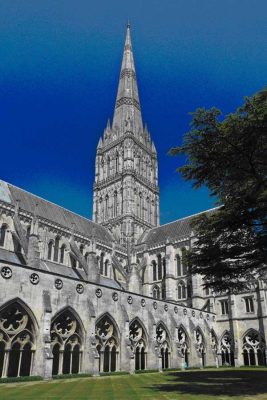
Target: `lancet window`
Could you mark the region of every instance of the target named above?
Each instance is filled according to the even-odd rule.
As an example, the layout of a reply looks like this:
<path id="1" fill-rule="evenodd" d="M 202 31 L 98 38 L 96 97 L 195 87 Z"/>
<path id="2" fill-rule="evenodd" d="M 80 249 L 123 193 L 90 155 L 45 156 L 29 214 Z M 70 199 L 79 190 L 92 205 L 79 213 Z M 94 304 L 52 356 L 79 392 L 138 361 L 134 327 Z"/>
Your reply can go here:
<path id="1" fill-rule="evenodd" d="M 182 281 L 180 281 L 178 285 L 178 300 L 186 299 L 186 286 L 184 282 Z"/>
<path id="2" fill-rule="evenodd" d="M 52 260 L 53 245 L 53 241 L 51 239 L 48 244 L 48 254 L 47 256 L 48 260 Z"/>
<path id="3" fill-rule="evenodd" d="M 0 313 L 0 377 L 10 377 L 29 376 L 32 372 L 33 359 L 35 350 L 35 331 L 33 323 L 29 315 L 23 307 L 17 302 L 15 302 L 2 309 Z"/>
<path id="4" fill-rule="evenodd" d="M 160 299 L 160 289 L 158 285 L 155 285 L 152 290 L 152 292 L 153 298 L 158 299 Z"/>
<path id="5" fill-rule="evenodd" d="M 135 357 L 135 370 L 142 370 L 146 369 L 147 361 L 147 343 L 146 336 L 144 330 L 144 329 L 141 324 L 136 318 L 130 325 L 130 332 L 129 336 L 131 343 L 131 348 L 133 353 Z"/>
<path id="6" fill-rule="evenodd" d="M 70 310 L 65 310 L 52 322 L 51 329 L 51 343 L 53 355 L 54 356 L 53 361 L 52 374 L 55 375 L 75 373 L 79 373 L 81 369 L 83 336 L 80 324 Z"/>
<path id="7" fill-rule="evenodd" d="M 165 327 L 161 322 L 156 328 L 156 339 L 160 354 L 162 361 L 162 369 L 166 369 L 170 367 L 170 343 L 167 331 Z"/>
<path id="8" fill-rule="evenodd" d="M 266 357 L 265 353 L 266 347 L 264 339 L 258 332 L 254 330 L 249 330 L 245 335 L 243 339 L 243 353 L 244 365 L 266 365 Z"/>
<path id="9" fill-rule="evenodd" d="M 0 232 L 0 246 L 4 247 L 3 246 L 5 245 L 5 241 L 7 229 L 7 225 L 5 224 L 4 223 L 1 227 Z"/>
<path id="10" fill-rule="evenodd" d="M 60 263 L 63 264 L 64 264 L 65 259 L 65 255 L 66 245 L 63 244 L 60 249 Z"/>
<path id="11" fill-rule="evenodd" d="M 119 354 L 119 342 L 118 333 L 114 323 L 108 315 L 104 315 L 96 325 L 95 335 L 97 343 L 96 346 L 99 356 L 99 372 L 112 372 L 118 370 Z"/>
<path id="12" fill-rule="evenodd" d="M 56 262 L 58 262 L 59 248 L 59 244 L 60 238 L 57 236 L 55 240 L 54 251 L 54 255 L 53 260 Z"/>

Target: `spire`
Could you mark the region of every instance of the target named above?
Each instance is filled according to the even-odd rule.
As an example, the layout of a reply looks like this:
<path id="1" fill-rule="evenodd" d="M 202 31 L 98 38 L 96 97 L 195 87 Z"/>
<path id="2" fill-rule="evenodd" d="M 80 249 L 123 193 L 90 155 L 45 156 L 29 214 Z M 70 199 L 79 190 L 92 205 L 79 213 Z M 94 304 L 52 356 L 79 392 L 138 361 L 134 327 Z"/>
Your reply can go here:
<path id="1" fill-rule="evenodd" d="M 120 76 L 116 101 L 112 127 L 114 130 L 118 130 L 120 135 L 128 131 L 130 131 L 136 134 L 143 129 L 141 111 L 137 85 L 135 68 L 132 48 L 129 21 L 127 27 L 125 44 L 123 54 Z"/>

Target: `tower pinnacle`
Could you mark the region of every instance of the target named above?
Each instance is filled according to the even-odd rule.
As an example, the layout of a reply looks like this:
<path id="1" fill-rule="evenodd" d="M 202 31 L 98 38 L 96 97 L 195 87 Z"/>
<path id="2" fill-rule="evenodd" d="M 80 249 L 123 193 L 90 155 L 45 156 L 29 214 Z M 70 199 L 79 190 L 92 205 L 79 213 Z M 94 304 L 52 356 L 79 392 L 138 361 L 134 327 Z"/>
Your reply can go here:
<path id="1" fill-rule="evenodd" d="M 137 134 L 143 130 L 140 102 L 138 92 L 135 67 L 132 47 L 131 36 L 130 23 L 128 22 L 127 26 L 125 44 L 123 54 L 118 88 L 115 106 L 112 129 L 119 132 L 119 135 L 123 135 L 127 131 Z"/>

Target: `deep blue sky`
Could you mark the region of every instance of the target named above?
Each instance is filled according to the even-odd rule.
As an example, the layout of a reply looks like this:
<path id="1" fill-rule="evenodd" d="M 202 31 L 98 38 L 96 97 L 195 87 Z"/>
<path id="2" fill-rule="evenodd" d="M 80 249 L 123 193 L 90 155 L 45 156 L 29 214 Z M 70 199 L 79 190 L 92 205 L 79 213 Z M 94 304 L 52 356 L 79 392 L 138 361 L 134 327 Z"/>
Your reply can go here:
<path id="1" fill-rule="evenodd" d="M 150 130 L 158 151 L 161 198 L 161 224 L 212 207 L 213 203 L 206 190 L 195 191 L 175 172 L 180 160 L 167 156 L 167 150 L 181 142 L 182 134 L 188 130 L 190 119 L 188 113 L 199 107 L 218 107 L 226 114 L 235 110 L 242 102 L 244 96 L 251 95 L 266 86 L 267 60 L 267 1 L 259 0 L 137 0 L 133 1 L 99 0 L 0 0 L 0 92 L 1 178 L 83 215 L 91 218 L 95 149 L 108 117 L 112 117 L 116 93 L 127 19 L 131 20 L 132 36 L 143 117 Z"/>

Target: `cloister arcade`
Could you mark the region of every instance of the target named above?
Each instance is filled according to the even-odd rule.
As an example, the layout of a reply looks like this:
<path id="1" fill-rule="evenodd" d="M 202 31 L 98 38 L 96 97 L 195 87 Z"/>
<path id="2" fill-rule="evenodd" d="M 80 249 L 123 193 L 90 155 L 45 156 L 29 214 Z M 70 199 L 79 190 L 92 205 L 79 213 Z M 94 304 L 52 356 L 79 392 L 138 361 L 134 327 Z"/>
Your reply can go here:
<path id="1" fill-rule="evenodd" d="M 229 331 L 225 331 L 219 341 L 213 329 L 208 337 L 204 337 L 204 333 L 200 327 L 196 327 L 192 332 L 191 338 L 183 325 L 177 327 L 177 338 L 172 338 L 165 324 L 160 320 L 155 327 L 155 343 L 150 341 L 146 328 L 137 316 L 129 324 L 129 344 L 133 362 L 133 369 L 138 370 L 146 369 L 153 345 L 159 361 L 157 366 L 160 370 L 172 367 L 172 360 L 179 358 L 181 367 L 189 367 L 191 363 L 191 357 L 194 353 L 199 359 L 199 366 L 204 367 L 206 363 L 207 346 L 210 346 L 215 356 L 219 361 L 218 365 L 234 365 L 234 345 L 232 337 Z M 32 374 L 38 337 L 38 325 L 35 321 L 35 317 L 27 306 L 19 298 L 3 306 L 0 310 L 0 377 L 12 377 L 27 376 Z M 75 374 L 84 371 L 83 360 L 86 355 L 84 350 L 86 333 L 79 317 L 72 308 L 67 307 L 55 315 L 52 319 L 50 331 L 52 359 L 52 375 L 67 374 Z M 122 342 L 121 334 L 118 325 L 110 314 L 105 313 L 95 321 L 95 359 L 98 359 L 98 372 L 112 372 L 121 370 Z M 251 329 L 246 332 L 242 338 L 243 345 L 242 350 L 244 365 L 266 365 L 265 357 L 266 347 L 264 338 L 258 331 Z"/>

